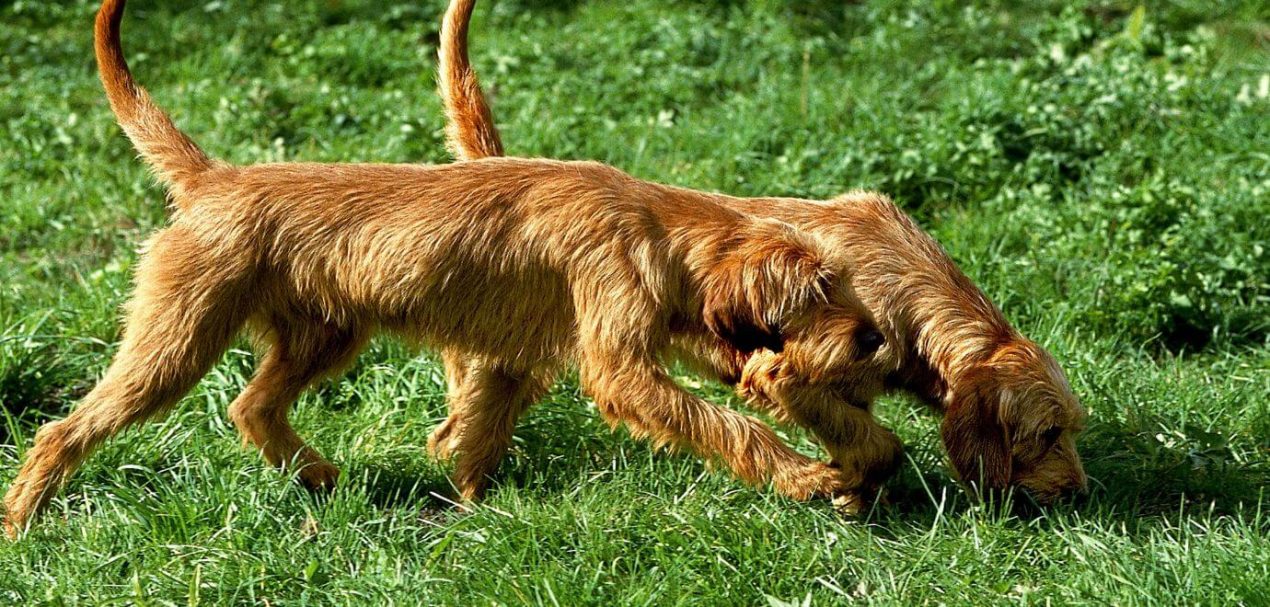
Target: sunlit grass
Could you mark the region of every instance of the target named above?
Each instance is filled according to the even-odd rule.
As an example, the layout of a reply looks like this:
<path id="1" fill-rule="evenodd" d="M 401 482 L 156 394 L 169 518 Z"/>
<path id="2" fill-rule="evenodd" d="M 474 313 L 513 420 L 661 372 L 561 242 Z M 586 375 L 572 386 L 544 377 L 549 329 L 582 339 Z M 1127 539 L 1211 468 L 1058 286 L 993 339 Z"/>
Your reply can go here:
<path id="1" fill-rule="evenodd" d="M 878 413 L 906 442 L 908 461 L 891 490 L 892 504 L 858 521 L 840 520 L 826 504 L 796 504 L 741 484 L 689 457 L 657 453 L 604 425 L 571 379 L 524 418 L 490 499 L 468 512 L 445 503 L 446 470 L 425 457 L 421 445 L 444 413 L 442 373 L 433 358 L 377 341 L 348 374 L 303 397 L 293 414 L 298 431 L 344 470 L 339 492 L 317 500 L 243 448 L 224 411 L 255 365 L 247 348 L 234 349 L 170 416 L 112 440 L 74 477 L 41 524 L 19 544 L 0 542 L 0 604 L 687 604 L 1266 604 L 1270 571 L 1270 347 L 1270 128 L 1269 15 L 1257 2 L 1172 3 L 1135 12 L 1131 3 L 707 2 L 499 0 L 478 6 L 473 51 L 511 154 L 604 160 L 643 178 L 733 193 L 827 197 L 856 187 L 886 191 L 923 222 L 1020 329 L 1056 353 L 1092 416 L 1081 446 L 1094 491 L 1086 502 L 1023 519 L 973 503 L 948 476 L 932 416 L 906 399 L 885 398 Z M 137 246 L 165 220 L 163 200 L 107 110 L 91 60 L 91 2 L 9 2 L 0 10 L 0 315 L 0 481 L 7 485 L 39 422 L 64 415 L 103 370 L 113 350 Z M 234 162 L 281 160 L 445 162 L 440 109 L 431 75 L 440 2 L 133 0 L 124 27 L 124 44 L 137 77 L 207 151 Z M 724 388 L 706 384 L 701 393 L 736 406 Z M 804 433 L 785 430 L 798 449 L 815 452 Z"/>

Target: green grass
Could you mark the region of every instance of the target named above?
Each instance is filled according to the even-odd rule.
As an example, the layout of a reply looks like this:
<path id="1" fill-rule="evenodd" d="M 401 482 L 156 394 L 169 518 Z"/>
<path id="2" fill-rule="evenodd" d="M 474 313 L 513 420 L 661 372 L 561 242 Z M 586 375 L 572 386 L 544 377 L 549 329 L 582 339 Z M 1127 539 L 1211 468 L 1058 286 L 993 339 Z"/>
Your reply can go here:
<path id="1" fill-rule="evenodd" d="M 886 191 L 923 222 L 1018 327 L 1056 353 L 1092 416 L 1081 446 L 1094 490 L 1086 503 L 1023 519 L 974 504 L 948 476 L 932 416 L 907 399 L 885 399 L 878 413 L 905 440 L 909 461 L 894 484 L 891 505 L 858 522 L 838 519 L 826 504 L 796 504 L 740 484 L 688 457 L 659 453 L 602 424 L 572 379 L 526 417 L 488 501 L 461 514 L 430 495 L 446 488 L 445 473 L 420 448 L 443 413 L 443 381 L 436 361 L 389 341 L 376 342 L 351 372 L 301 399 L 293 416 L 300 432 L 345 470 L 341 486 L 329 500 L 314 499 L 241 447 L 224 411 L 255 363 L 247 349 L 234 349 L 168 419 L 123 434 L 87 462 L 33 532 L 19 543 L 0 542 L 0 604 L 684 604 L 1270 604 L 1270 53 L 1270 11 L 1263 2 L 1153 1 L 1140 13 L 1123 0 L 1063 2 L 587 1 L 501 0 L 478 7 L 473 51 L 513 154 L 598 159 L 661 182 L 737 193 L 826 197 L 855 187 Z M 162 197 L 107 111 L 91 60 L 91 2 L 0 2 L 0 403 L 0 482 L 7 484 L 38 423 L 64 415 L 109 362 L 138 244 L 165 221 Z M 440 1 L 309 0 L 289 2 L 135 0 L 125 21 L 124 42 L 137 77 L 208 151 L 228 160 L 447 161 L 432 76 Z M 699 391 L 735 406 L 724 388 L 706 383 Z M 803 433 L 788 429 L 790 440 L 810 454 L 815 448 Z"/>

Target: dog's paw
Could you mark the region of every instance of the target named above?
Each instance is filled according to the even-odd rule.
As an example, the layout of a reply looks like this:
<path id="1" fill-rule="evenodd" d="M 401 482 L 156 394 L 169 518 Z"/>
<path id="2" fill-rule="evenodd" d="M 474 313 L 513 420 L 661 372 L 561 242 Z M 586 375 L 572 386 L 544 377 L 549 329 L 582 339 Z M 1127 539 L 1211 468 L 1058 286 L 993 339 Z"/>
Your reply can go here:
<path id="1" fill-rule="evenodd" d="M 322 461 L 309 464 L 299 470 L 298 477 L 305 488 L 314 493 L 328 493 L 335 488 L 340 472 L 338 468 L 328 462 Z"/>
<path id="2" fill-rule="evenodd" d="M 427 451 L 432 458 L 439 461 L 449 460 L 457 450 L 459 419 L 452 414 L 438 426 L 429 437 L 427 444 Z"/>
<path id="3" fill-rule="evenodd" d="M 778 483 L 778 487 L 786 496 L 803 501 L 818 498 L 830 500 L 835 510 L 844 516 L 855 517 L 867 512 L 876 504 L 886 504 L 880 484 L 863 483 L 857 470 L 845 470 L 838 465 L 816 462 L 799 470 L 796 474 L 788 476 Z"/>
<path id="4" fill-rule="evenodd" d="M 764 396 L 764 387 L 774 380 L 782 360 L 779 355 L 768 350 L 758 350 L 753 352 L 745 363 L 736 386 L 738 394 L 743 398 L 750 399 Z"/>
<path id="5" fill-rule="evenodd" d="M 777 490 L 788 497 L 801 501 L 830 497 L 850 491 L 852 487 L 847 478 L 842 475 L 841 471 L 822 462 L 817 461 L 810 464 L 774 478 L 774 484 Z"/>
<path id="6" fill-rule="evenodd" d="M 903 445 L 895 435 L 887 429 L 872 434 L 871 441 L 849 445 L 824 444 L 825 449 L 831 457 L 830 466 L 841 471 L 842 475 L 848 479 L 851 486 L 874 492 L 898 472 L 904 458 Z"/>
<path id="7" fill-rule="evenodd" d="M 852 518 L 857 517 L 867 510 L 868 502 L 862 495 L 856 492 L 848 492 L 834 496 L 831 501 L 833 507 L 836 512 L 843 516 Z"/>
<path id="8" fill-rule="evenodd" d="M 876 507 L 885 507 L 890 505 L 884 489 L 880 487 L 868 487 L 845 492 L 833 496 L 831 500 L 832 505 L 837 512 L 844 517 L 854 518 L 865 514 Z"/>

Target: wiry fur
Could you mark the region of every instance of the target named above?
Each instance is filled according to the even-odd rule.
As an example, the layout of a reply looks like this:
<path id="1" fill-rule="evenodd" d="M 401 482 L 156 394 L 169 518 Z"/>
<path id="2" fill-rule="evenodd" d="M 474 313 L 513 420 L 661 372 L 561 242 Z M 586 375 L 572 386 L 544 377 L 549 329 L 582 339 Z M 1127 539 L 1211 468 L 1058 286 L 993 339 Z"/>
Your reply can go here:
<path id="1" fill-rule="evenodd" d="M 854 381 L 834 388 L 846 401 L 866 408 L 877 395 L 886 390 L 902 390 L 915 395 L 944 413 L 941 435 L 950 460 L 962 479 L 986 491 L 1023 487 L 1039 502 L 1049 502 L 1070 491 L 1083 489 L 1087 481 L 1073 440 L 1084 427 L 1085 414 L 1056 361 L 1049 353 L 1017 332 L 996 308 L 957 267 L 937 243 L 884 196 L 860 192 L 824 203 L 784 200 L 774 205 L 755 205 L 743 200 L 733 208 L 754 216 L 778 218 L 829 241 L 831 256 L 853 267 L 852 284 L 888 341 Z"/>
<path id="2" fill-rule="evenodd" d="M 438 84 L 447 118 L 447 147 L 458 160 L 503 156 L 503 146 L 490 109 L 468 57 L 467 33 L 475 0 L 454 0 L 444 14 L 442 43 L 439 48 Z"/>
<path id="3" fill-rule="evenodd" d="M 177 200 L 189 200 L 184 194 L 186 185 L 219 164 L 212 160 L 190 139 L 175 126 L 165 112 L 155 105 L 146 91 L 136 84 L 124 58 L 119 36 L 123 2 L 114 3 L 106 1 L 95 23 L 95 50 L 100 75 L 110 105 L 119 123 L 142 157 Z"/>
<path id="4" fill-rule="evenodd" d="M 795 453 L 761 422 L 699 399 L 674 384 L 661 363 L 675 342 L 697 344 L 732 362 L 730 373 L 757 347 L 778 350 L 821 381 L 846 381 L 881 342 L 871 317 L 851 289 L 850 266 L 829 255 L 819 237 L 780 221 L 738 213 L 740 199 L 647 183 L 598 163 L 496 158 L 438 166 L 363 164 L 277 164 L 237 167 L 209 160 L 134 83 L 118 45 L 123 0 L 106 0 L 97 16 L 96 48 L 103 84 L 122 127 L 170 190 L 176 209 L 170 225 L 152 236 L 139 264 L 122 343 L 105 376 L 66 419 L 42 427 L 5 499 L 7 534 L 18 534 L 100 441 L 169 407 L 200 379 L 244 326 L 249 326 L 267 349 L 255 376 L 229 410 L 243 437 L 275 465 L 295 468 L 310 488 L 330 487 L 338 471 L 298 437 L 287 422 L 288 407 L 305 387 L 349 364 L 373 333 L 384 330 L 445 350 L 452 410 L 462 412 L 462 425 L 443 424 L 431 444 L 437 452 L 458 454 L 452 481 L 465 499 L 479 497 L 506 448 L 517 417 L 540 397 L 564 365 L 577 363 L 584 388 L 610 423 L 623 423 L 636 434 L 720 460 L 747 482 L 768 483 L 792 498 L 847 494 L 860 488 L 836 468 Z"/>
<path id="5" fill-rule="evenodd" d="M 723 204 L 750 216 L 780 219 L 825 240 L 836 263 L 855 268 L 849 280 L 886 336 L 886 344 L 868 364 L 856 364 L 850 382 L 834 382 L 815 375 L 826 362 L 802 360 L 788 352 L 739 359 L 708 341 L 681 339 L 676 344 L 686 360 L 730 383 L 740 381 L 741 394 L 782 417 L 811 426 L 837 461 L 870 484 L 892 471 L 900 447 L 892 434 L 875 423 L 869 412 L 872 400 L 887 388 L 911 392 L 946 414 L 941 432 L 949 458 L 963 480 L 987 489 L 1024 488 L 1044 503 L 1087 483 L 1073 440 L 1082 428 L 1085 415 L 1054 358 L 1012 328 L 993 304 L 962 273 L 940 246 L 884 195 L 858 191 L 827 202 L 792 199 L 726 199 Z M 442 33 L 441 73 L 465 73 L 461 94 L 445 95 L 451 145 L 458 157 L 468 159 L 502 155 L 496 130 L 467 57 L 466 28 L 474 0 L 453 0 Z"/>

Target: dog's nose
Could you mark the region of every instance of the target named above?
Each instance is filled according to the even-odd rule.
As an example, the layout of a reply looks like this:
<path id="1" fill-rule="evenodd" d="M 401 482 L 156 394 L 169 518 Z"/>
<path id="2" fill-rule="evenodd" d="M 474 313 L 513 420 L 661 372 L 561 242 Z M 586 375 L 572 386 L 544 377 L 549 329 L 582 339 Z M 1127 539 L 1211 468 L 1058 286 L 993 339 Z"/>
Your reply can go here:
<path id="1" fill-rule="evenodd" d="M 1078 483 L 1072 488 L 1068 492 L 1082 499 L 1089 495 L 1089 486 L 1087 477 L 1082 474 L 1078 479 Z"/>
<path id="2" fill-rule="evenodd" d="M 877 351 L 885 342 L 885 338 L 883 334 L 876 329 L 868 329 L 861 332 L 857 337 L 860 355 L 862 357 L 870 355 Z"/>

